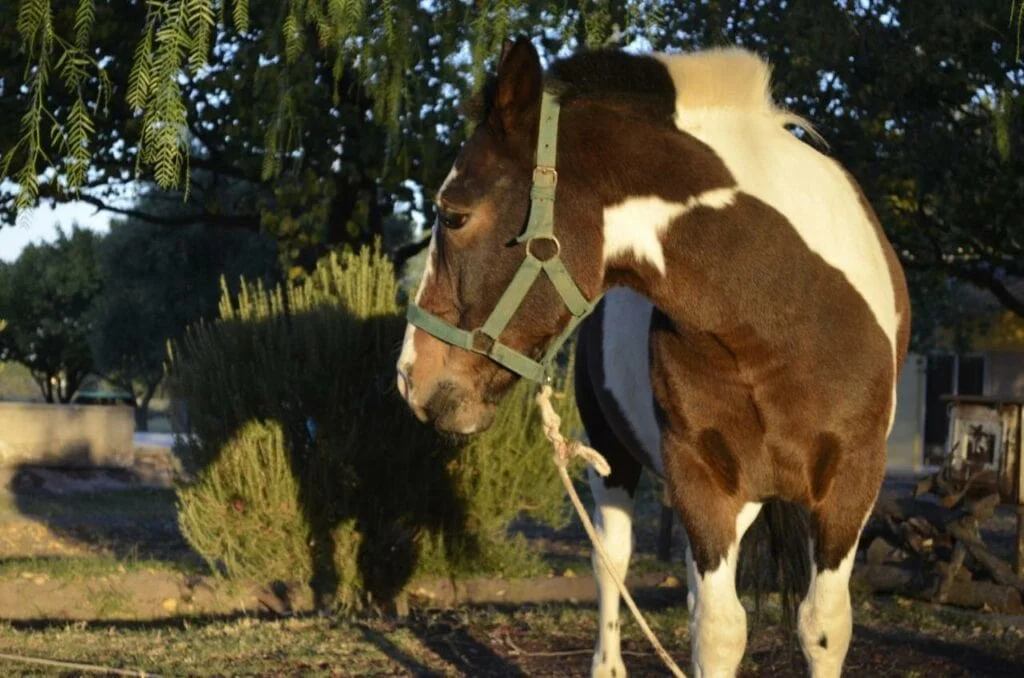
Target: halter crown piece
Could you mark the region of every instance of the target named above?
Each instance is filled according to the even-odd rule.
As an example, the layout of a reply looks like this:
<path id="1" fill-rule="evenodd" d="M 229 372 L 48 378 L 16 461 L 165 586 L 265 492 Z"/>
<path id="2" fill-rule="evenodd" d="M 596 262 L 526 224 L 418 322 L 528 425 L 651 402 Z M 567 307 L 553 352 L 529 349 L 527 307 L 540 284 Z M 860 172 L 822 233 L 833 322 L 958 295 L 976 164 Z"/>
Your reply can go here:
<path id="1" fill-rule="evenodd" d="M 484 355 L 526 379 L 540 383 L 549 382 L 551 366 L 560 348 L 584 318 L 591 313 L 597 304 L 586 299 L 560 258 L 560 244 L 554 233 L 554 202 L 558 175 L 555 169 L 559 111 L 560 107 L 554 92 L 545 89 L 542 95 L 539 130 L 531 192 L 531 206 L 528 224 L 523 234 L 516 239 L 517 243 L 526 243 L 525 258 L 484 324 L 472 331 L 459 328 L 428 312 L 413 302 L 408 305 L 407 321 L 446 343 Z M 573 316 L 566 328 L 549 347 L 540 361 L 536 361 L 500 342 L 499 337 L 522 303 L 541 271 L 545 272 Z M 554 244 L 554 255 L 542 260 L 533 253 L 533 244 L 544 239 Z"/>

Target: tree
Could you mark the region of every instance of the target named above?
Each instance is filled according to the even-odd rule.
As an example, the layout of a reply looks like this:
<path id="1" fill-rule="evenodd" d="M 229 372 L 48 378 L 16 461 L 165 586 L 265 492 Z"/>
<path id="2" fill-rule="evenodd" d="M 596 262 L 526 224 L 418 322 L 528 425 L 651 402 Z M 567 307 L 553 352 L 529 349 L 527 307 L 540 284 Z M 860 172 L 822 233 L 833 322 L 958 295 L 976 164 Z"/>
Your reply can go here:
<path id="1" fill-rule="evenodd" d="M 781 98 L 823 128 L 835 154 L 861 181 L 907 265 L 929 275 L 933 270 L 984 286 L 1019 314 L 1024 307 L 1006 282 L 1019 271 L 1019 222 L 1013 218 L 1019 197 L 1020 86 L 1019 35 L 1024 6 L 1006 0 L 838 0 L 829 3 L 782 0 L 719 0 L 709 3 L 665 3 L 649 0 L 549 3 L 536 0 L 478 0 L 435 4 L 412 0 L 171 0 L 153 4 L 126 0 L 22 0 L 0 7 L 0 75 L 5 93 L 0 99 L 0 178 L 0 206 L 8 223 L 19 210 L 42 199 L 65 199 L 81 186 L 83 199 L 101 207 L 138 212 L 112 204 L 108 191 L 132 180 L 131 166 L 163 187 L 191 190 L 205 180 L 207 190 L 229 179 L 247 187 L 237 202 L 203 201 L 201 213 L 170 219 L 141 214 L 155 223 L 242 224 L 274 234 L 299 273 L 330 247 L 368 243 L 390 223 L 411 231 L 410 210 L 434 218 L 428 196 L 438 186 L 464 134 L 457 108 L 478 86 L 502 39 L 521 30 L 535 36 L 545 56 L 580 45 L 598 46 L 614 33 L 623 45 L 641 40 L 657 49 L 688 49 L 739 43 L 771 58 Z M 397 237 L 393 251 L 401 259 L 425 245 L 425 239 L 402 247 Z"/>
<path id="2" fill-rule="evenodd" d="M 8 48 L 0 67 L 5 96 L 0 99 L 0 175 L 13 181 L 0 189 L 0 209 L 9 224 L 19 211 L 44 200 L 69 200 L 80 187 L 79 197 L 99 207 L 125 211 L 165 225 L 200 222 L 262 228 L 282 240 L 282 250 L 307 269 L 329 246 L 367 244 L 387 229 L 389 214 L 402 220 L 412 204 L 430 221 L 433 207 L 421 195 L 439 187 L 463 132 L 458 124 L 458 102 L 480 82 L 484 64 L 496 56 L 502 38 L 518 30 L 555 29 L 554 34 L 600 41 L 609 30 L 611 19 L 645 3 L 603 3 L 617 8 L 577 11 L 575 1 L 554 13 L 544 1 L 502 0 L 426 4 L 415 0 L 376 3 L 365 0 L 170 0 L 164 3 L 140 3 L 133 0 L 23 0 L 0 8 L 0 47 Z M 111 193 L 132 179 L 133 166 L 164 189 L 193 190 L 197 169 L 206 170 L 206 181 L 235 180 L 250 186 L 244 201 L 237 204 L 202 202 L 202 213 L 169 219 L 113 204 Z M 404 217 L 405 241 L 412 221 Z"/>
<path id="3" fill-rule="evenodd" d="M 915 346 L 932 342 L 937 324 L 957 323 L 958 307 L 946 298 L 957 291 L 949 277 L 987 290 L 1007 308 L 1024 317 L 1024 300 L 1012 284 L 1024 274 L 1024 126 L 1020 94 L 1024 81 L 1024 65 L 1019 61 L 1013 26 L 1007 21 L 1005 0 L 863 0 L 819 3 L 778 0 L 723 0 L 668 10 L 651 40 L 656 49 L 692 49 L 721 44 L 742 44 L 771 60 L 776 97 L 812 121 L 830 144 L 826 151 L 843 163 L 861 184 L 906 267 L 914 301 Z"/>
<path id="4" fill-rule="evenodd" d="M 238 227 L 215 227 L 200 223 L 175 227 L 163 226 L 136 219 L 112 221 L 111 230 L 99 247 L 104 292 L 96 299 L 91 344 L 98 372 L 111 383 L 131 393 L 134 399 L 137 430 L 147 430 L 149 403 L 163 379 L 168 342 L 179 339 L 189 324 L 216 316 L 222 276 L 234 288 L 240 277 L 273 285 L 278 281 L 276 247 L 272 239 Z M 190 209 L 178 203 L 168 206 L 161 193 L 144 195 L 137 206 L 142 209 L 171 218 Z"/>
<path id="5" fill-rule="evenodd" d="M 91 331 L 91 306 L 102 288 L 96 252 L 97 234 L 73 225 L 70 234 L 59 228 L 55 243 L 28 246 L 14 263 L 0 265 L 0 305 L 4 311 L 9 326 L 0 336 L 0 360 L 20 362 L 28 368 L 47 402 L 69 402 L 93 366 L 88 339 Z"/>

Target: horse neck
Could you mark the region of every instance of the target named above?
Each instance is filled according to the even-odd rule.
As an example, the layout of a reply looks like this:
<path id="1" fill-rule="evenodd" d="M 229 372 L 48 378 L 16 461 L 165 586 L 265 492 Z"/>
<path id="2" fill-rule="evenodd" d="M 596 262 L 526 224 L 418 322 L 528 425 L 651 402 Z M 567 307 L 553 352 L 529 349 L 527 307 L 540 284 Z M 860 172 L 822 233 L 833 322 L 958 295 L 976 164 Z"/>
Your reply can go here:
<path id="1" fill-rule="evenodd" d="M 691 282 L 702 277 L 701 269 L 713 260 L 700 250 L 700 238 L 692 237 L 686 231 L 701 225 L 679 217 L 699 205 L 714 206 L 734 199 L 734 180 L 715 153 L 699 140 L 671 126 L 640 119 L 612 106 L 584 108 L 564 117 L 566 146 L 566 172 L 586 197 L 578 202 L 602 240 L 600 283 L 604 290 L 618 286 L 629 286 L 670 314 L 685 301 Z"/>

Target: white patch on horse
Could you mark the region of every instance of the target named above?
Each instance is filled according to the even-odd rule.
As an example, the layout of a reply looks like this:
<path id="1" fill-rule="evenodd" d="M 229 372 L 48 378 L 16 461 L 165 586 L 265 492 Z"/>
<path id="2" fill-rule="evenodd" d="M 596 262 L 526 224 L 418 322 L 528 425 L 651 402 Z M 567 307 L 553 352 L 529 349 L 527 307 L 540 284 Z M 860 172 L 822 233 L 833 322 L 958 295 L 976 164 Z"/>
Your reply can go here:
<path id="1" fill-rule="evenodd" d="M 412 402 L 412 396 L 409 376 L 416 361 L 415 336 L 419 328 L 408 322 L 404 335 L 403 342 L 397 365 L 397 384 L 399 392 L 408 402 Z M 424 292 L 435 272 L 436 246 L 436 240 L 439 236 L 436 223 L 432 228 L 432 233 L 426 256 L 425 270 L 420 282 L 414 301 L 418 304 Z"/>
<path id="2" fill-rule="evenodd" d="M 604 209 L 604 244 L 603 259 L 605 263 L 618 256 L 631 252 L 639 259 L 646 260 L 665 275 L 666 266 L 661 238 L 674 220 L 699 207 L 720 209 L 733 205 L 737 192 L 735 188 L 721 188 L 707 191 L 682 202 L 667 201 L 655 196 L 632 197 Z"/>
<path id="3" fill-rule="evenodd" d="M 608 571 L 595 548 L 592 554 L 592 563 L 598 585 L 599 621 L 598 638 L 593 657 L 591 675 L 596 678 L 623 678 L 627 675 L 621 653 L 620 595 L 615 582 L 616 578 L 621 582 L 625 578 L 633 548 L 632 522 L 633 500 L 625 490 L 617 487 L 607 488 L 603 478 L 588 466 L 588 475 L 595 506 L 593 522 L 599 538 L 615 571 L 615 575 Z"/>
<path id="4" fill-rule="evenodd" d="M 851 639 L 853 625 L 849 583 L 856 553 L 856 541 L 837 569 L 818 572 L 814 556 L 814 543 L 812 538 L 809 545 L 811 561 L 811 576 L 809 590 L 798 611 L 798 634 L 802 650 L 810 669 L 810 678 L 839 678 Z"/>
<path id="5" fill-rule="evenodd" d="M 603 386 L 610 394 L 643 449 L 639 451 L 647 456 L 651 470 L 660 477 L 664 476 L 661 454 L 661 433 L 655 416 L 654 399 L 650 373 L 649 330 L 654 304 L 631 288 L 612 288 L 605 294 L 602 328 L 602 347 L 604 382 Z"/>
<path id="6" fill-rule="evenodd" d="M 715 151 L 737 182 L 737 189 L 772 206 L 786 218 L 811 251 L 821 256 L 825 262 L 839 270 L 865 301 L 890 341 L 895 366 L 897 319 L 894 291 L 890 272 L 878 235 L 854 188 L 838 163 L 815 150 L 784 129 L 783 124 L 795 124 L 813 132 L 805 121 L 776 107 L 770 98 L 770 70 L 767 64 L 751 53 L 726 50 L 695 57 L 662 56 L 675 83 L 678 94 L 675 120 L 677 127 L 707 144 Z"/>
<path id="7" fill-rule="evenodd" d="M 735 675 L 744 653 L 746 644 L 746 613 L 738 597 L 736 589 L 736 573 L 740 543 L 746 531 L 757 517 L 762 507 L 761 503 L 747 502 L 736 517 L 736 535 L 725 556 L 715 570 L 707 571 L 701 576 L 697 576 L 691 550 L 687 548 L 686 558 L 690 591 L 688 599 L 694 675 L 700 678 Z"/>

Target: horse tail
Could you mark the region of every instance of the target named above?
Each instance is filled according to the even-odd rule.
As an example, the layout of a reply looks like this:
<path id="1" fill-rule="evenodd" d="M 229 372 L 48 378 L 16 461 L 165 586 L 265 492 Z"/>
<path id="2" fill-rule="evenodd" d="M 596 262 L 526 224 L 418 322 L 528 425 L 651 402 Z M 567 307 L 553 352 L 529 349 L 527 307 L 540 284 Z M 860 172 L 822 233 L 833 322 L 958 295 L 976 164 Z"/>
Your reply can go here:
<path id="1" fill-rule="evenodd" d="M 798 607 L 808 589 L 810 581 L 809 541 L 810 529 L 807 507 L 776 499 L 764 502 L 761 512 L 746 534 L 740 548 L 739 577 L 741 584 L 754 588 L 755 620 L 760 621 L 764 598 L 767 592 L 776 591 L 780 597 L 783 630 L 792 638 L 796 628 Z"/>

